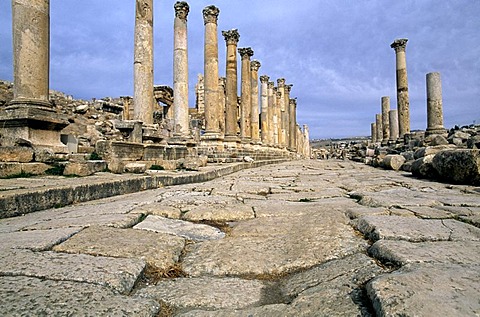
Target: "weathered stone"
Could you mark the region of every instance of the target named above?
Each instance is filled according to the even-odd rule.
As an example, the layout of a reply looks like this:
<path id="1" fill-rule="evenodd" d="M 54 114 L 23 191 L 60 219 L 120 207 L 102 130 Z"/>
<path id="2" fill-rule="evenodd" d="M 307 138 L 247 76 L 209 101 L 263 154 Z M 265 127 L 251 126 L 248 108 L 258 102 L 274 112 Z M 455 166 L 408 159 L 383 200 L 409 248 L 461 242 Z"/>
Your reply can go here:
<path id="1" fill-rule="evenodd" d="M 149 265 L 162 270 L 168 269 L 177 262 L 184 246 L 184 239 L 170 235 L 131 229 L 119 229 L 97 226 L 99 227 L 90 227 L 77 234 L 60 245 L 55 246 L 53 250 L 58 252 L 79 253 L 115 257 L 120 257 L 144 259 Z"/>
<path id="2" fill-rule="evenodd" d="M 173 235 L 185 238 L 189 240 L 200 241 L 221 239 L 226 235 L 218 229 L 204 224 L 194 224 L 186 221 L 170 219 L 157 216 L 149 215 L 145 220 L 135 226 L 134 228 Z"/>
<path id="3" fill-rule="evenodd" d="M 11 146 L 1 146 L 0 149 L 0 162 L 21 162 L 26 163 L 32 161 L 33 159 L 34 152 L 32 148 L 25 147 Z"/>
<path id="4" fill-rule="evenodd" d="M 23 228 L 25 230 L 43 230 L 59 228 L 78 227 L 82 228 L 96 225 L 100 225 L 119 228 L 127 228 L 132 226 L 137 223 L 142 216 L 138 214 L 103 214 L 93 215 L 90 213 L 82 215 L 62 215 L 62 217 L 53 217 L 53 219 L 47 219 Z"/>
<path id="5" fill-rule="evenodd" d="M 438 177 L 437 172 L 434 168 L 432 163 L 435 155 L 431 154 L 420 158 L 416 160 L 412 163 L 411 170 L 412 174 L 417 177 L 420 177 L 433 179 Z"/>
<path id="6" fill-rule="evenodd" d="M 69 162 L 65 165 L 65 169 L 63 173 L 65 175 L 88 176 L 93 174 L 96 172 L 104 171 L 107 167 L 107 163 L 102 160 L 97 161 L 75 162 Z"/>
<path id="7" fill-rule="evenodd" d="M 405 158 L 401 155 L 388 155 L 384 157 L 382 164 L 383 167 L 388 169 L 392 169 L 396 171 L 400 170 L 400 169 L 405 161 Z"/>
<path id="8" fill-rule="evenodd" d="M 159 302 L 163 302 L 179 311 L 198 309 L 210 310 L 234 308 L 239 309 L 251 306 L 258 306 L 262 304 L 265 289 L 262 282 L 255 280 L 245 280 L 237 278 L 225 278 L 201 277 L 199 278 L 180 278 L 160 281 L 154 286 L 148 287 L 141 290 L 136 294 L 137 296 L 151 298 Z"/>
<path id="9" fill-rule="evenodd" d="M 127 163 L 124 168 L 125 172 L 132 173 L 140 174 L 144 173 L 147 169 L 147 168 L 146 164 L 134 163 Z"/>
<path id="10" fill-rule="evenodd" d="M 144 261 L 133 259 L 118 259 L 109 257 L 93 256 L 81 254 L 64 254 L 52 252 L 33 252 L 29 250 L 13 250 L 3 251 L 0 257 L 0 275 L 5 276 L 27 276 L 51 280 L 79 282 L 94 284 L 107 287 L 119 293 L 125 294 L 131 291 L 135 283 L 145 267 Z"/>
<path id="11" fill-rule="evenodd" d="M 382 316 L 476 316 L 480 311 L 480 304 L 477 297 L 480 292 L 480 277 L 478 264 L 470 265 L 434 264 L 436 265 L 414 265 L 402 268 L 396 272 L 375 278 L 367 284 L 367 291 L 377 315 Z"/>
<path id="12" fill-rule="evenodd" d="M 432 165 L 438 174 L 439 178 L 446 181 L 457 183 L 476 185 L 480 184 L 480 150 L 454 150 L 450 151 L 444 151 L 436 154 L 432 161 Z"/>
<path id="13" fill-rule="evenodd" d="M 27 174 L 36 175 L 40 175 L 45 173 L 45 171 L 51 168 L 51 166 L 44 163 L 35 163 L 31 162 L 33 163 L 22 163 L 21 165 L 22 173 Z"/>
<path id="14" fill-rule="evenodd" d="M 42 251 L 51 249 L 54 246 L 66 240 L 81 230 L 81 228 L 60 228 L 62 229 L 43 230 L 8 232 L 0 234 L 0 238 L 2 242 L 1 248 L 13 248 L 30 249 L 36 251 Z"/>
<path id="15" fill-rule="evenodd" d="M 100 316 L 110 315 L 115 316 L 128 316 L 151 317 L 157 316 L 160 309 L 159 304 L 149 299 L 134 298 L 123 295 L 117 295 L 109 289 L 94 284 L 63 281 L 56 281 L 20 276 L 5 276 L 0 278 L 0 306 L 4 315 L 16 316 L 25 315 L 40 316 L 44 315 L 53 316 L 83 315 Z"/>
<path id="16" fill-rule="evenodd" d="M 8 162 L 10 163 L 0 163 L 0 178 L 4 178 L 16 175 L 20 175 L 22 172 L 22 167 L 21 163 L 12 163 Z"/>
<path id="17" fill-rule="evenodd" d="M 152 215 L 159 216 L 167 218 L 176 219 L 180 219 L 182 214 L 181 210 L 175 207 L 166 205 L 158 202 L 150 203 L 149 204 L 143 205 L 132 210 L 130 213 L 138 213 L 146 215 Z"/>
<path id="18" fill-rule="evenodd" d="M 360 205 L 371 207 L 396 207 L 419 206 L 429 206 L 440 205 L 440 202 L 435 198 L 441 198 L 425 192 L 417 191 L 401 187 L 393 187 L 395 188 L 374 192 L 350 192 L 349 194 L 351 198 L 357 199 Z"/>
<path id="19" fill-rule="evenodd" d="M 455 149 L 455 145 L 445 144 L 447 145 L 442 145 L 432 146 L 422 147 L 418 149 L 414 152 L 414 158 L 416 159 L 421 158 L 425 156 L 436 154 L 442 151 L 450 149 Z"/>
<path id="20" fill-rule="evenodd" d="M 182 217 L 182 219 L 190 221 L 204 221 L 206 220 L 222 222 L 232 221 L 236 221 L 254 218 L 255 216 L 254 212 L 252 207 L 244 204 L 239 203 L 234 205 L 216 206 L 217 205 L 209 206 L 198 206 L 191 209 L 186 213 Z"/>
<path id="21" fill-rule="evenodd" d="M 346 214 L 350 219 L 355 219 L 363 216 L 372 215 L 389 215 L 390 213 L 388 209 L 383 207 L 364 207 L 358 206 L 360 207 L 356 207 L 347 209 Z"/>

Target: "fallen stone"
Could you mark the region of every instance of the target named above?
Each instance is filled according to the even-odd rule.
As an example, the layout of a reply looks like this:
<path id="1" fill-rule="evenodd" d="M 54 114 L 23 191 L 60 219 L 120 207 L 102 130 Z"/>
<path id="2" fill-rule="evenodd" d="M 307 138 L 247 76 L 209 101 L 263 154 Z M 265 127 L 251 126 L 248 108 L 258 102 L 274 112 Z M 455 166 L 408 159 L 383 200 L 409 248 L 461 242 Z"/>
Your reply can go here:
<path id="1" fill-rule="evenodd" d="M 431 154 L 417 159 L 412 163 L 411 169 L 412 175 L 417 176 L 415 177 L 423 178 L 434 179 L 438 177 L 437 172 L 434 168 L 432 163 L 435 155 Z"/>
<path id="2" fill-rule="evenodd" d="M 239 203 L 234 205 L 216 206 L 217 205 L 209 206 L 198 206 L 193 208 L 182 216 L 182 219 L 189 221 L 210 221 L 223 222 L 236 221 L 254 218 L 255 216 L 252 208 L 253 207 Z"/>
<path id="3" fill-rule="evenodd" d="M 131 229 L 119 229 L 96 226 L 87 228 L 61 244 L 54 247 L 53 250 L 58 252 L 79 253 L 112 257 L 117 257 L 143 259 L 151 266 L 161 270 L 167 270 L 178 262 L 181 253 L 184 247 L 184 239 L 170 235 Z"/>
<path id="4" fill-rule="evenodd" d="M 134 163 L 129 163 L 125 165 L 124 170 L 125 172 L 130 173 L 142 174 L 143 172 L 144 174 L 147 169 L 147 168 L 146 164 Z"/>
<path id="5" fill-rule="evenodd" d="M 369 251 L 370 255 L 385 263 L 389 263 L 402 266 L 412 263 L 423 263 L 468 264 L 476 264 L 480 263 L 480 243 L 477 241 L 449 241 L 423 242 L 413 243 L 406 241 L 379 240 L 373 244 Z"/>
<path id="6" fill-rule="evenodd" d="M 391 169 L 396 171 L 400 170 L 400 169 L 405 161 L 405 158 L 401 155 L 388 155 L 384 157 L 383 161 L 382 166 L 387 169 Z"/>
<path id="7" fill-rule="evenodd" d="M 480 185 L 480 150 L 455 150 L 453 151 L 444 151 L 437 154 L 432 161 L 432 166 L 438 174 L 439 178 L 445 181 L 456 183 L 475 185 Z"/>
<path id="8" fill-rule="evenodd" d="M 147 230 L 182 237 L 189 240 L 198 241 L 215 240 L 225 238 L 225 233 L 214 227 L 202 224 L 196 224 L 185 221 L 165 218 L 157 216 L 149 215 L 146 219 L 135 226 L 134 228 L 137 229 Z"/>
<path id="9" fill-rule="evenodd" d="M 135 283 L 145 267 L 145 262 L 141 260 L 131 259 L 119 259 L 108 257 L 84 255 L 85 254 L 64 254 L 53 252 L 33 252 L 29 250 L 18 250 L 12 249 L 8 251 L 2 251 L 0 258 L 0 275 L 5 276 L 26 276 L 61 281 L 73 281 L 99 285 L 107 287 L 119 293 L 125 294 L 131 291 Z"/>
<path id="10" fill-rule="evenodd" d="M 64 281 L 56 281 L 20 276 L 2 276 L 0 280 L 0 307 L 2 307 L 2 314 L 6 316 L 79 316 L 125 316 L 152 317 L 157 316 L 160 309 L 159 304 L 149 299 L 135 298 L 123 295 L 117 295 L 109 289 L 93 284 Z"/>
<path id="11" fill-rule="evenodd" d="M 374 279 L 367 284 L 367 292 L 373 304 L 377 316 L 475 316 L 479 314 L 480 308 L 479 296 L 480 292 L 480 266 L 476 265 L 430 264 L 422 265 L 418 264 L 404 267 L 393 273 L 381 276 Z"/>

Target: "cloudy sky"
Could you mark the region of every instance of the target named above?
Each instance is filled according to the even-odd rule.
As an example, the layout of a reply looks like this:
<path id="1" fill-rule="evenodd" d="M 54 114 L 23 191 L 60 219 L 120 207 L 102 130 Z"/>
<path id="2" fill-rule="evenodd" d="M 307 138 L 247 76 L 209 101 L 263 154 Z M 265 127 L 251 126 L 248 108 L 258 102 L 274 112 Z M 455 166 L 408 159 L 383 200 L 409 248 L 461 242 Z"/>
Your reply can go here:
<path id="1" fill-rule="evenodd" d="M 261 62 L 260 75 L 267 75 L 274 80 L 283 76 L 293 86 L 291 96 L 298 98 L 298 123 L 309 125 L 312 138 L 321 138 L 369 135 L 375 114 L 380 112 L 382 96 L 391 96 L 391 108 L 396 108 L 395 54 L 389 45 L 397 38 L 408 38 L 407 59 L 412 129 L 426 129 L 426 99 L 425 74 L 437 70 L 442 76 L 445 127 L 480 122 L 480 0 L 401 0 L 397 1 L 379 0 L 222 0 L 196 0 L 190 2 L 190 13 L 188 17 L 190 100 L 191 108 L 195 105 L 194 89 L 198 74 L 203 72 L 203 37 L 204 31 L 202 8 L 213 3 L 220 9 L 218 24 L 219 36 L 219 67 L 221 76 L 225 75 L 225 43 L 220 31 L 237 28 L 240 34 L 239 47 L 252 47 L 255 53 L 253 57 Z M 50 87 L 82 99 L 86 99 L 133 94 L 133 37 L 135 0 L 51 0 L 51 44 Z M 172 85 L 173 35 L 174 1 L 154 1 L 155 73 L 155 84 Z M 12 81 L 11 1 L 0 0 L 0 79 Z"/>

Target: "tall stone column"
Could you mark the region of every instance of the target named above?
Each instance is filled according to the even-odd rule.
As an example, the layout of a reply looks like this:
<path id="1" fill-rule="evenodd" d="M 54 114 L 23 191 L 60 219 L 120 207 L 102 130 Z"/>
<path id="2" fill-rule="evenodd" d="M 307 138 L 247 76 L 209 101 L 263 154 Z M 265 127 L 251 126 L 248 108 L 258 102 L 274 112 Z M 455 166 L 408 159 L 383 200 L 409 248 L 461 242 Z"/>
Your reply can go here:
<path id="1" fill-rule="evenodd" d="M 382 120 L 382 115 L 380 114 L 376 114 L 376 118 L 377 138 L 377 142 L 379 142 L 379 143 L 383 141 L 383 137 Z"/>
<path id="2" fill-rule="evenodd" d="M 295 134 L 296 116 L 295 111 L 296 113 L 296 103 L 295 99 L 292 103 L 292 99 L 290 97 L 290 93 L 293 86 L 293 84 L 290 84 L 285 86 L 285 97 L 286 95 L 285 101 L 286 109 L 288 113 L 288 128 L 287 126 L 288 131 L 287 135 L 288 135 L 287 145 L 290 150 L 293 150 L 295 146 Z"/>
<path id="3" fill-rule="evenodd" d="M 238 141 L 237 132 L 237 101 L 238 97 L 237 90 L 238 83 L 237 70 L 237 46 L 240 36 L 237 29 L 233 29 L 228 31 L 222 31 L 222 35 L 224 36 L 226 43 L 226 100 L 225 129 L 225 141 Z"/>
<path id="4" fill-rule="evenodd" d="M 136 8 L 134 48 L 134 118 L 141 121 L 145 124 L 153 124 L 154 99 L 153 74 L 153 0 L 136 0 Z"/>
<path id="5" fill-rule="evenodd" d="M 223 113 L 221 113 L 221 107 L 219 103 L 218 90 L 218 49 L 217 26 L 217 21 L 220 10 L 213 5 L 203 8 L 203 15 L 205 27 L 204 65 L 204 82 L 205 90 L 204 94 L 205 112 L 205 133 L 202 137 L 206 140 L 217 140 L 222 139 L 220 128 L 220 120 L 223 120 Z"/>
<path id="6" fill-rule="evenodd" d="M 296 114 L 297 110 L 297 100 L 295 99 L 289 99 L 290 117 L 290 139 L 291 149 L 295 151 L 296 140 L 297 136 L 295 132 L 295 128 L 297 124 Z"/>
<path id="7" fill-rule="evenodd" d="M 439 134 L 445 134 L 446 130 L 444 127 L 443 119 L 442 90 L 441 81 L 441 77 L 439 72 L 433 72 L 426 75 L 427 102 L 427 126 L 426 135 Z"/>
<path id="8" fill-rule="evenodd" d="M 390 134 L 389 143 L 396 143 L 396 142 L 399 137 L 398 118 L 398 114 L 396 109 L 389 111 L 389 122 Z"/>
<path id="9" fill-rule="evenodd" d="M 260 122 L 261 128 L 261 141 L 263 145 L 269 144 L 268 133 L 270 128 L 270 124 L 268 115 L 269 109 L 269 95 L 268 86 L 269 76 L 264 75 L 260 76 L 261 88 L 261 113 L 260 117 L 261 123 Z"/>
<path id="10" fill-rule="evenodd" d="M 260 62 L 254 59 L 251 63 L 251 87 L 252 97 L 251 102 L 252 106 L 251 111 L 251 131 L 252 143 L 256 144 L 260 143 L 259 122 L 259 99 L 258 76 L 258 71 L 261 66 Z"/>
<path id="11" fill-rule="evenodd" d="M 377 141 L 377 132 L 376 123 L 371 123 L 371 137 L 372 143 L 376 143 Z"/>
<path id="12" fill-rule="evenodd" d="M 66 153 L 67 149 L 60 141 L 60 130 L 67 126 L 68 122 L 66 117 L 55 113 L 49 99 L 49 61 L 50 27 L 50 0 L 34 0 L 28 1 L 12 0 L 13 46 L 13 70 L 14 84 L 13 99 L 6 108 L 0 110 L 0 124 L 3 138 L 2 145 L 7 146 L 14 146 L 19 138 L 28 140 L 37 147 L 48 147 L 58 153 Z"/>
<path id="13" fill-rule="evenodd" d="M 290 130 L 291 120 L 290 99 L 290 93 L 291 87 L 294 85 L 285 84 L 284 87 L 284 92 L 283 99 L 284 97 L 285 116 L 284 114 L 285 122 L 285 147 L 290 150 L 290 141 L 291 135 Z"/>
<path id="14" fill-rule="evenodd" d="M 278 86 L 277 85 L 276 96 L 276 101 L 277 107 L 276 105 L 277 121 L 277 133 L 278 137 L 277 144 L 280 148 L 284 148 L 285 146 L 284 139 L 282 136 L 284 132 L 283 119 L 284 121 L 284 111 L 282 111 L 282 105 L 284 100 L 283 98 L 283 94 L 280 90 Z"/>
<path id="15" fill-rule="evenodd" d="M 383 145 L 387 145 L 388 141 L 390 137 L 389 113 L 390 109 L 390 98 L 387 96 L 383 96 L 381 99 L 382 120 L 382 139 Z"/>
<path id="16" fill-rule="evenodd" d="M 273 125 L 273 145 L 276 147 L 280 146 L 279 145 L 279 129 L 280 131 L 279 124 L 280 120 L 279 119 L 279 112 L 280 114 L 279 108 L 277 94 L 277 87 L 273 87 L 274 83 L 272 82 L 272 96 L 273 108 L 272 106 L 273 112 L 273 121 L 272 119 Z"/>
<path id="17" fill-rule="evenodd" d="M 287 114 L 285 102 L 285 79 L 280 77 L 277 81 L 278 93 L 280 93 L 280 98 L 279 102 L 281 114 L 280 113 L 281 120 L 279 140 L 281 147 L 286 147 L 287 145 L 287 140 L 286 138 L 288 122 L 287 121 Z"/>
<path id="18" fill-rule="evenodd" d="M 189 126 L 189 116 L 188 87 L 188 62 L 187 39 L 187 18 L 189 11 L 189 5 L 183 1 L 177 1 L 174 6 L 175 11 L 174 30 L 174 48 L 173 71 L 173 88 L 174 96 L 173 105 L 174 127 L 174 136 L 177 137 L 186 138 L 190 137 Z"/>
<path id="19" fill-rule="evenodd" d="M 397 39 L 391 44 L 391 48 L 395 49 L 396 57 L 396 72 L 397 94 L 397 105 L 399 128 L 399 137 L 404 138 L 405 134 L 410 134 L 410 125 L 409 102 L 408 84 L 406 62 L 406 56 L 405 52 L 408 39 Z"/>
<path id="20" fill-rule="evenodd" d="M 274 82 L 270 81 L 267 82 L 268 98 L 268 108 L 267 115 L 268 117 L 267 121 L 269 122 L 268 126 L 267 137 L 268 141 L 267 142 L 269 146 L 273 146 L 274 144 L 274 133 L 275 129 L 274 125 L 275 107 L 274 86 Z"/>
<path id="21" fill-rule="evenodd" d="M 304 134 L 305 140 L 305 146 L 304 144 L 305 150 L 305 155 L 307 159 L 310 159 L 311 155 L 311 151 L 309 139 L 309 129 L 308 125 L 303 125 Z"/>
<path id="22" fill-rule="evenodd" d="M 226 78 L 224 77 L 219 77 L 218 85 L 218 90 L 220 109 L 221 117 L 224 120 L 220 119 L 219 121 L 220 129 L 222 135 L 226 134 L 225 133 L 225 126 L 226 106 Z"/>
<path id="23" fill-rule="evenodd" d="M 253 50 L 249 47 L 245 48 L 239 48 L 238 50 L 241 56 L 241 115 L 241 135 L 242 141 L 247 142 L 251 140 L 251 110 L 252 106 L 251 97 L 251 65 L 250 58 L 254 54 Z"/>

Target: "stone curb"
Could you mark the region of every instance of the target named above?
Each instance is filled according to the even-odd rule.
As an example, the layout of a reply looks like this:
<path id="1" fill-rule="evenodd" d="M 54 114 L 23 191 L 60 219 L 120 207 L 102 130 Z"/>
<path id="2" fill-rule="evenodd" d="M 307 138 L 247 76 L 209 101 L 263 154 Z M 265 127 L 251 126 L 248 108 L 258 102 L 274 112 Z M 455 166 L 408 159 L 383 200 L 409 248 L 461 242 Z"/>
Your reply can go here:
<path id="1" fill-rule="evenodd" d="M 47 209 L 61 207 L 77 203 L 137 192 L 150 189 L 156 189 L 165 186 L 171 186 L 192 183 L 204 182 L 249 168 L 254 168 L 269 164 L 275 164 L 285 162 L 285 159 L 258 161 L 248 163 L 235 163 L 219 167 L 209 171 L 194 172 L 183 175 L 160 175 L 133 176 L 126 179 L 88 182 L 88 177 L 81 178 L 79 184 L 61 185 L 53 187 L 46 187 L 27 190 L 15 191 L 6 191 L 0 194 L 0 218 L 7 218 Z"/>

